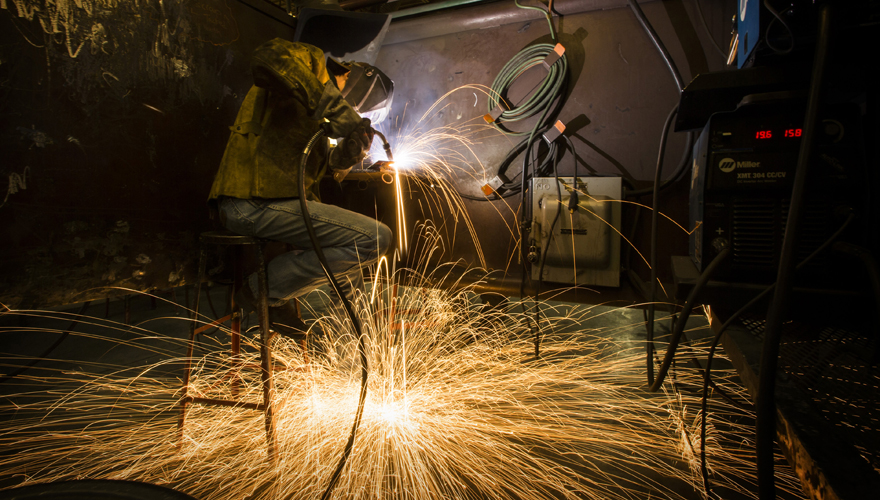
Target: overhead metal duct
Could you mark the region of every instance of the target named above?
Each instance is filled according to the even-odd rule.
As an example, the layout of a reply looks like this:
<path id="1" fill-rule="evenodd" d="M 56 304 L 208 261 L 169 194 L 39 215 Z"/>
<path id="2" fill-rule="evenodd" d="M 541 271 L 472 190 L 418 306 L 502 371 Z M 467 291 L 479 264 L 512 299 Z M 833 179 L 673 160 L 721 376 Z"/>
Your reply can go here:
<path id="1" fill-rule="evenodd" d="M 473 0 L 450 0 L 399 11 L 392 14 L 395 21 L 392 25 L 384 43 L 389 44 L 400 43 L 472 30 L 490 28 L 509 24 L 522 23 L 545 18 L 543 14 L 534 10 L 517 8 L 512 2 L 481 2 L 472 6 Z M 592 11 L 626 7 L 627 0 L 570 0 L 553 4 L 554 14 L 562 16 Z M 640 0 L 639 3 L 647 3 L 655 0 Z M 432 15 L 419 15 L 432 12 Z M 442 12 L 437 11 L 448 9 Z"/>

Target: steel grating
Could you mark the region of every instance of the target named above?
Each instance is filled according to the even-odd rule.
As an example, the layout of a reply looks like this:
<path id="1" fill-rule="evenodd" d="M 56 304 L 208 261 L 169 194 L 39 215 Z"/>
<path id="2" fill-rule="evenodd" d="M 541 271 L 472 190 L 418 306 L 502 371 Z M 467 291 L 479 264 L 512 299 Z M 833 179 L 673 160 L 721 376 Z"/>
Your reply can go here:
<path id="1" fill-rule="evenodd" d="M 827 422 L 833 425 L 853 444 L 860 454 L 876 471 L 880 472 L 880 370 L 871 364 L 878 341 L 857 330 L 824 325 L 820 323 L 790 322 L 783 329 L 779 360 L 779 368 L 802 393 L 809 396 L 813 405 Z M 763 340 L 764 320 L 758 317 L 744 317 L 741 322 L 756 339 Z"/>

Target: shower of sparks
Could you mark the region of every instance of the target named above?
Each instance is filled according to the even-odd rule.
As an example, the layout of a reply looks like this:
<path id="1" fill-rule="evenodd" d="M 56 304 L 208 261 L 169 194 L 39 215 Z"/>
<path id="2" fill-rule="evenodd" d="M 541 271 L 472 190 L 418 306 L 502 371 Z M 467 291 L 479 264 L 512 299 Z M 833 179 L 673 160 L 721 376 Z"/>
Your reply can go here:
<path id="1" fill-rule="evenodd" d="M 611 311 L 545 304 L 548 335 L 541 360 L 532 358 L 531 331 L 516 302 L 490 309 L 468 288 L 452 291 L 429 288 L 452 265 L 403 284 L 401 276 L 377 276 L 375 295 L 359 294 L 356 305 L 369 339 L 369 393 L 355 446 L 332 497 L 355 499 L 557 499 L 695 498 L 678 492 L 687 483 L 699 492 L 696 398 L 675 388 L 695 383 L 699 374 L 677 370 L 665 394 L 644 394 L 640 345 L 614 339 L 626 335 L 590 327 Z M 142 348 L 163 360 L 147 366 L 113 368 L 103 365 L 16 380 L 20 392 L 6 395 L 1 409 L 6 424 L 0 435 L 2 479 L 16 478 L 24 484 L 71 478 L 131 479 L 168 485 L 202 499 L 251 498 L 315 498 L 321 495 L 345 445 L 357 403 L 360 377 L 351 325 L 332 309 L 311 322 L 312 340 L 307 354 L 291 339 L 274 339 L 278 462 L 268 461 L 263 413 L 247 409 L 191 405 L 181 442 L 177 433 L 183 342 L 142 327 L 128 327 L 93 318 L 82 318 L 93 327 L 118 328 L 120 335 L 77 334 L 90 340 Z M 750 415 L 714 400 L 707 442 L 714 485 L 746 493 L 753 488 L 750 428 L 736 422 Z M 235 365 L 225 349 L 229 332 L 221 331 L 203 340 L 189 394 L 229 399 L 236 379 L 240 400 L 260 402 L 261 390 L 256 346 L 250 345 L 242 364 Z M 6 314 L 59 317 L 60 313 L 15 311 Z M 22 327 L 3 327 L 2 335 L 17 335 Z M 782 481 L 789 490 L 797 488 L 789 475 Z"/>
<path id="2" fill-rule="evenodd" d="M 403 208 L 410 183 L 418 184 L 428 201 L 420 207 L 425 220 L 433 220 L 438 224 L 449 219 L 449 226 L 439 228 L 449 235 L 450 244 L 455 245 L 453 229 L 461 222 L 466 227 L 476 250 L 478 265 L 485 268 L 486 263 L 476 229 L 455 186 L 463 179 L 470 180 L 477 186 L 486 184 L 491 176 L 477 151 L 486 139 L 502 137 L 501 133 L 478 117 L 462 121 L 452 125 L 443 123 L 442 113 L 446 107 L 442 103 L 449 95 L 462 90 L 476 90 L 485 94 L 492 91 L 486 87 L 477 85 L 466 85 L 451 91 L 436 101 L 414 124 L 403 128 L 390 125 L 385 133 L 392 146 L 394 158 L 393 166 L 396 195 L 399 243 L 398 251 L 402 254 L 407 252 L 409 230 L 406 225 L 406 215 Z M 386 160 L 380 141 L 374 141 L 370 154 L 370 161 Z M 518 230 L 508 224 L 508 228 L 512 237 L 518 237 Z M 513 214 L 516 210 L 508 206 L 509 212 Z"/>
<path id="3" fill-rule="evenodd" d="M 643 345 L 632 339 L 645 329 L 641 321 L 613 331 L 601 329 L 602 316 L 622 311 L 544 303 L 542 323 L 546 332 L 541 359 L 533 358 L 533 332 L 519 302 L 510 301 L 494 308 L 484 304 L 471 286 L 439 291 L 432 283 L 473 281 L 452 274 L 455 265 L 435 266 L 443 251 L 441 234 L 463 221 L 473 238 L 481 265 L 486 265 L 473 225 L 451 181 L 465 175 L 483 184 L 487 173 L 474 151 L 481 139 L 498 133 L 484 124 L 430 127 L 431 108 L 415 129 L 388 134 L 393 146 L 399 234 L 406 236 L 403 181 L 427 185 L 428 203 L 421 206 L 425 220 L 445 220 L 440 211 L 451 213 L 452 226 L 416 225 L 422 236 L 398 248 L 416 268 L 405 272 L 382 259 L 367 293 L 358 294 L 355 305 L 368 340 L 369 372 L 367 400 L 354 447 L 332 496 L 339 499 L 577 499 L 697 498 L 702 492 L 696 393 L 680 389 L 699 386 L 699 372 L 676 368 L 660 395 L 644 392 Z M 83 331 L 106 333 L 74 333 L 75 339 L 106 343 L 108 349 L 138 350 L 153 360 L 137 367 L 78 362 L 76 370 L 57 371 L 52 375 L 22 375 L 7 385 L 0 411 L 6 425 L 0 433 L 0 482 L 26 484 L 72 478 L 128 479 L 164 484 L 202 499 L 277 498 L 318 498 L 324 490 L 348 438 L 357 405 L 360 383 L 357 342 L 350 323 L 338 309 L 311 309 L 309 347 L 305 353 L 295 341 L 280 337 L 273 339 L 277 462 L 269 461 L 263 413 L 241 408 L 190 405 L 182 438 L 177 431 L 185 341 L 144 325 L 130 327 L 94 318 L 82 318 Z M 229 332 L 222 328 L 200 341 L 188 390 L 191 396 L 240 400 L 258 404 L 262 397 L 257 346 L 249 336 L 243 360 L 228 355 Z M 707 449 L 714 489 L 754 496 L 750 413 L 712 399 Z M 747 399 L 729 372 L 718 371 L 715 379 L 737 398 Z M 8 311 L 3 316 L 67 318 L 63 313 Z M 787 491 L 797 491 L 797 481 L 782 467 L 777 482 Z M 22 326 L 0 326 L 0 335 L 28 334 Z M 700 355 L 700 346 L 691 346 L 683 355 Z"/>
<path id="4" fill-rule="evenodd" d="M 486 185 L 497 173 L 484 164 L 478 151 L 487 141 L 503 138 L 511 140 L 478 116 L 451 124 L 441 116 L 449 104 L 443 104 L 447 97 L 460 91 L 479 92 L 487 96 L 492 92 L 491 88 L 474 84 L 461 86 L 440 97 L 415 123 L 403 128 L 392 124 L 386 134 L 392 145 L 394 156 L 392 181 L 395 185 L 398 247 L 399 256 L 407 253 L 409 229 L 406 224 L 405 206 L 409 183 L 416 183 L 427 198 L 427 203 L 420 206 L 423 218 L 444 225 L 449 218 L 452 229 L 462 222 L 467 229 L 476 250 L 477 265 L 486 268 L 486 260 L 480 244 L 478 229 L 471 221 L 458 189 L 463 183 L 478 186 Z M 498 213 L 498 220 L 505 224 L 512 239 L 517 242 L 523 237 L 514 221 L 518 208 L 501 199 L 490 207 Z M 587 193 L 583 178 L 578 177 L 575 187 L 562 183 L 568 192 L 574 189 L 592 203 L 617 203 L 630 205 L 650 211 L 651 207 L 634 201 L 619 199 L 598 199 Z M 636 252 L 647 267 L 651 267 L 647 258 L 620 230 L 591 210 L 585 201 L 579 203 L 579 207 L 608 225 Z M 374 141 L 370 156 L 371 162 L 387 159 L 379 141 Z M 692 234 L 697 227 L 688 229 L 661 211 L 660 216 L 666 219 L 684 234 Z M 450 242 L 454 246 L 455 231 L 448 231 Z M 568 241 L 574 246 L 575 240 L 573 233 Z M 664 284 L 658 281 L 658 285 L 665 292 Z M 518 254 L 514 252 L 508 257 L 512 259 Z M 480 193 L 472 193 L 478 197 L 485 196 Z"/>

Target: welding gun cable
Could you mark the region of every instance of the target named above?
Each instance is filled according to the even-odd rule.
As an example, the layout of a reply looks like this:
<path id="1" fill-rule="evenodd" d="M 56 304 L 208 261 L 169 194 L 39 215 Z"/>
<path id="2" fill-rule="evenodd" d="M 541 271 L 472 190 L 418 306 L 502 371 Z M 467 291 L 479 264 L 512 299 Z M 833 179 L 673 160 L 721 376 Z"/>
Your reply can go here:
<path id="1" fill-rule="evenodd" d="M 528 271 L 527 260 L 527 251 L 525 243 L 527 225 L 525 213 L 526 213 L 525 206 L 526 181 L 528 177 L 528 160 L 531 154 L 531 147 L 541 123 L 545 120 L 551 108 L 547 107 L 533 128 L 526 144 L 526 147 L 521 175 L 520 205 L 522 208 L 520 211 L 520 253 L 521 263 L 520 298 L 522 299 L 524 295 L 524 286 Z M 531 193 L 532 197 L 535 194 Z"/>
<path id="2" fill-rule="evenodd" d="M 773 442 L 776 434 L 775 382 L 782 325 L 787 314 L 795 263 L 796 248 L 803 210 L 807 175 L 814 148 L 826 63 L 828 56 L 831 25 L 831 3 L 822 3 L 819 9 L 818 34 L 804 122 L 804 132 L 801 142 L 793 184 L 776 281 L 777 285 L 766 318 L 760 366 L 756 407 L 756 458 L 758 481 L 758 492 L 760 500 L 768 500 L 776 497 Z"/>
<path id="3" fill-rule="evenodd" d="M 701 274 L 695 283 L 686 300 L 681 312 L 676 321 L 673 329 L 670 334 L 670 338 L 665 356 L 655 379 L 649 388 L 649 392 L 656 392 L 662 385 L 674 358 L 681 336 L 696 300 L 704 287 L 719 266 L 724 262 L 731 252 L 729 246 L 720 251 Z"/>
<path id="4" fill-rule="evenodd" d="M 353 325 L 358 338 L 358 348 L 361 366 L 361 385 L 356 413 L 350 434 L 338 464 L 321 498 L 323 500 L 329 499 L 335 487 L 350 455 L 363 414 L 365 404 L 369 371 L 365 340 L 360 321 L 353 309 L 352 305 L 336 279 L 324 254 L 313 226 L 307 204 L 305 185 L 305 173 L 308 158 L 315 145 L 325 134 L 323 129 L 319 129 L 311 138 L 304 149 L 300 161 L 298 183 L 302 216 L 314 250 L 321 264 L 323 270 L 334 291 L 340 298 L 346 312 Z"/>
<path id="5" fill-rule="evenodd" d="M 660 53 L 676 84 L 678 91 L 681 92 L 684 87 L 683 81 L 677 66 L 651 24 L 646 17 L 641 8 L 635 0 L 628 0 L 628 5 L 644 30 Z"/>
<path id="6" fill-rule="evenodd" d="M 91 301 L 85 301 L 82 305 L 70 324 L 63 332 L 60 338 L 59 338 L 41 354 L 34 358 L 26 365 L 0 378 L 0 383 L 4 383 L 16 377 L 31 368 L 39 362 L 43 360 L 55 350 L 75 329 L 78 325 L 81 318 L 91 304 Z"/>
<path id="7" fill-rule="evenodd" d="M 718 329 L 709 348 L 706 365 L 703 371 L 704 378 L 702 388 L 700 416 L 701 420 L 701 448 L 700 453 L 701 469 L 704 485 L 708 485 L 708 471 L 705 450 L 708 395 L 708 388 L 711 382 L 711 369 L 716 349 L 725 330 L 744 313 L 764 298 L 776 288 L 776 282 L 769 285 L 760 293 L 731 315 Z M 855 214 L 850 212 L 841 226 L 824 242 L 799 263 L 796 267 L 795 272 L 800 270 L 837 240 L 855 218 Z"/>
<path id="8" fill-rule="evenodd" d="M 653 357 L 655 348 L 653 342 L 657 276 L 656 263 L 657 251 L 656 247 L 657 241 L 657 228 L 659 216 L 659 193 L 660 181 L 665 153 L 666 141 L 661 139 L 655 170 L 652 204 L 650 262 L 650 271 L 648 317 L 646 325 L 646 365 L 648 385 L 654 385 L 654 362 Z M 678 111 L 678 104 L 669 113 L 664 124 L 661 136 L 664 140 L 667 135 L 673 121 Z"/>

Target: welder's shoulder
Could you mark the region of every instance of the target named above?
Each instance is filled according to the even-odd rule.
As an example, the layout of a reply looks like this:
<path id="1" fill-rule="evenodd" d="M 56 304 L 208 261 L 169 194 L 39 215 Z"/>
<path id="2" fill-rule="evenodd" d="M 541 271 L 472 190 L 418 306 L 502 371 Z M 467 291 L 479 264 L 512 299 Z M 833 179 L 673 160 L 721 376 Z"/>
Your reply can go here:
<path id="1" fill-rule="evenodd" d="M 322 50 L 315 46 L 299 42 L 293 42 L 280 38 L 275 38 L 262 44 L 255 49 L 253 60 L 255 65 L 270 65 L 284 67 L 292 71 L 296 65 L 301 67 L 296 69 L 306 70 L 314 75 L 324 84 L 329 78 Z"/>

